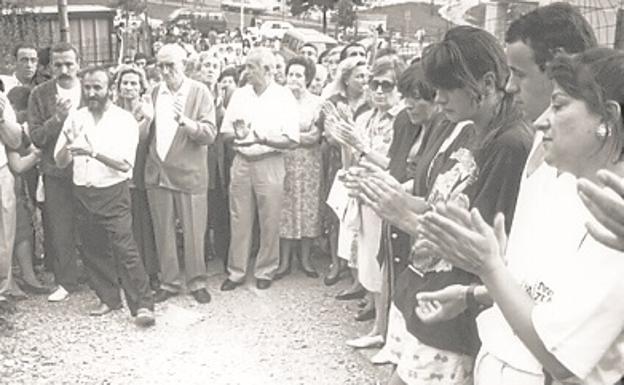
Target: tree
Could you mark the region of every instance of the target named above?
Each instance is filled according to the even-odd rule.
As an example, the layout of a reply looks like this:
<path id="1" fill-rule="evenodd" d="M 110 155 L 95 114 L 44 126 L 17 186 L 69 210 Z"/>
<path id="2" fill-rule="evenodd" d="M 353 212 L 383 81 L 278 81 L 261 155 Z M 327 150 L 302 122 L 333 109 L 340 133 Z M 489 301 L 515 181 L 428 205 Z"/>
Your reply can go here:
<path id="1" fill-rule="evenodd" d="M 333 9 L 337 0 L 291 0 L 291 15 L 296 16 L 307 11 L 313 6 L 317 6 L 321 9 L 323 17 L 322 18 L 322 29 L 325 34 L 327 30 L 327 11 Z"/>
<path id="2" fill-rule="evenodd" d="M 345 30 L 349 28 L 354 26 L 356 15 L 354 7 L 354 4 L 352 0 L 339 0 L 337 4 L 337 25 Z"/>
<path id="3" fill-rule="evenodd" d="M 0 72 L 5 73 L 9 73 L 13 71 L 14 64 L 13 48 L 20 42 L 27 42 L 35 44 L 37 46 L 44 46 L 50 43 L 51 37 L 48 32 L 43 29 L 43 24 L 39 15 L 33 12 L 34 0 L 0 0 L 0 36 L 3 36 L 0 40 Z"/>

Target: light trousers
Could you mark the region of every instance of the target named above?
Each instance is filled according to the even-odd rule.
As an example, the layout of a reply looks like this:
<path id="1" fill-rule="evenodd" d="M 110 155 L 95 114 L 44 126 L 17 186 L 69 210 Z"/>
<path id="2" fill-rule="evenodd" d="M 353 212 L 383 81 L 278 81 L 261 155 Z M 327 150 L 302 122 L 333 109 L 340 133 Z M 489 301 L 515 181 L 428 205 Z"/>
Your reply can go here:
<path id="1" fill-rule="evenodd" d="M 12 286 L 12 260 L 16 226 L 16 200 L 14 186 L 14 178 L 7 164 L 0 168 L 0 298 L 10 293 Z"/>
<path id="2" fill-rule="evenodd" d="M 206 288 L 207 273 L 204 255 L 204 239 L 207 223 L 207 192 L 202 194 L 193 194 L 162 188 L 149 188 L 147 192 L 149 205 L 152 217 L 157 252 L 161 273 L 161 289 L 176 293 L 181 291 L 185 283 L 188 290 L 193 291 Z M 178 261 L 176 242 L 176 217 L 180 222 L 183 234 L 184 264 L 184 278 Z"/>
<path id="3" fill-rule="evenodd" d="M 285 170 L 284 165 L 284 158 L 282 154 L 277 154 L 258 160 L 252 161 L 246 159 L 240 155 L 235 156 L 231 170 L 230 194 L 229 196 L 230 208 L 231 238 L 227 268 L 229 279 L 235 282 L 244 281 L 249 263 L 254 221 L 257 211 L 260 234 L 260 244 L 255 263 L 254 276 L 258 279 L 265 279 L 270 280 L 279 267 L 279 227 L 282 205 Z"/>

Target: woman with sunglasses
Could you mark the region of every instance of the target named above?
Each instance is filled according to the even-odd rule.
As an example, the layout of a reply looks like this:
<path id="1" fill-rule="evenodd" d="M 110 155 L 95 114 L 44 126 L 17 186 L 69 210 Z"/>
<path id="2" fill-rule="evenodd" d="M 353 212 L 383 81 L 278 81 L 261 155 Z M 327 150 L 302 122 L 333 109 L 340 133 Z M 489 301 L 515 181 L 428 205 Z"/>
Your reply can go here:
<path id="1" fill-rule="evenodd" d="M 564 194 L 563 202 L 560 194 L 545 194 L 537 188 L 534 197 L 544 209 L 516 217 L 524 223 L 515 224 L 508 243 L 504 229 L 505 217 L 498 215 L 492 228 L 483 219 L 478 210 L 471 211 L 451 206 L 439 206 L 436 211 L 426 215 L 423 224 L 424 237 L 431 247 L 440 249 L 449 261 L 479 276 L 484 284 L 476 295 L 477 299 L 492 298 L 496 304 L 479 315 L 479 330 L 484 338 L 475 370 L 475 383 L 486 385 L 567 383 L 613 385 L 624 375 L 624 303 L 621 299 L 623 289 L 624 259 L 621 252 L 603 245 L 588 232 L 587 223 L 592 221 L 591 215 L 583 205 L 584 194 Z M 622 111 L 624 103 L 624 53 L 606 48 L 595 48 L 573 56 L 560 54 L 549 64 L 548 73 L 554 85 L 550 106 L 534 125 L 544 133 L 545 162 L 558 169 L 557 178 L 563 179 L 569 189 L 575 189 L 575 178 L 599 183 L 598 170 L 605 169 L 620 177 L 624 176 L 624 126 Z M 562 232 L 555 237 L 547 235 L 553 231 Z M 537 172 L 529 178 L 540 178 Z M 504 367 L 506 377 L 500 377 Z M 523 233 L 516 228 L 527 228 Z M 565 233 L 565 244 L 560 241 Z"/>
<path id="2" fill-rule="evenodd" d="M 326 132 L 344 148 L 347 155 L 343 160 L 346 166 L 359 166 L 370 162 L 385 169 L 389 167 L 390 161 L 388 152 L 394 135 L 394 123 L 398 114 L 404 107 L 400 100 L 397 84 L 399 77 L 406 67 L 405 63 L 397 56 L 387 56 L 375 61 L 372 68 L 369 90 L 372 109 L 362 114 L 353 122 L 338 116 L 330 116 Z M 386 312 L 382 305 L 382 295 L 384 283 L 383 263 L 378 261 L 382 232 L 382 219 L 369 208 L 363 206 L 355 199 L 351 199 L 346 207 L 340 229 L 338 255 L 347 260 L 352 268 L 357 270 L 357 280 L 371 295 L 366 308 L 360 313 L 376 318 L 372 330 L 367 335 L 347 342 L 350 347 L 363 348 L 382 344 L 384 339 Z"/>
<path id="3" fill-rule="evenodd" d="M 364 112 L 370 109 L 366 93 L 368 78 L 368 69 L 364 60 L 356 58 L 351 58 L 342 62 L 337 71 L 337 77 L 327 86 L 332 90 L 327 92 L 330 96 L 327 101 L 347 115 L 350 120 L 355 120 Z M 343 265 L 337 255 L 339 224 L 339 219 L 329 206 L 323 205 L 323 233 L 327 235 L 332 262 L 329 272 L 324 279 L 324 285 L 331 286 L 340 281 L 340 275 Z M 331 139 L 328 135 L 324 135 L 321 145 L 321 150 L 323 158 L 322 192 L 321 199 L 326 202 L 337 173 L 343 167 L 341 149 L 339 144 Z M 352 287 L 339 294 L 337 298 L 347 300 L 356 298 L 362 291 L 360 286 L 355 279 Z M 326 115 L 321 111 L 318 124 L 324 134 Z"/>
<path id="4" fill-rule="evenodd" d="M 382 172 L 374 171 L 359 181 L 360 197 L 385 219 L 416 236 L 417 241 L 412 249 L 410 265 L 398 278 L 390 313 L 387 348 L 397 368 L 389 384 L 429 384 L 433 381 L 446 384 L 470 384 L 472 380 L 472 367 L 478 344 L 474 316 L 467 311 L 442 324 L 424 324 L 415 313 L 417 293 L 446 286 L 452 283 L 472 283 L 477 277 L 443 260 L 444 255 L 419 249 L 418 217 L 428 210 L 432 203 L 453 201 L 466 207 L 477 207 L 491 220 L 496 212 L 502 211 L 510 217 L 513 212 L 522 170 L 530 147 L 532 133 L 514 106 L 512 95 L 505 93 L 505 84 L 509 74 L 503 50 L 494 36 L 480 29 L 463 26 L 449 30 L 442 41 L 429 47 L 423 55 L 423 65 L 427 79 L 437 90 L 436 100 L 450 120 L 458 123 L 454 131 L 442 145 L 429 166 L 427 178 L 427 191 L 423 198 L 411 197 L 403 192 L 400 185 Z"/>

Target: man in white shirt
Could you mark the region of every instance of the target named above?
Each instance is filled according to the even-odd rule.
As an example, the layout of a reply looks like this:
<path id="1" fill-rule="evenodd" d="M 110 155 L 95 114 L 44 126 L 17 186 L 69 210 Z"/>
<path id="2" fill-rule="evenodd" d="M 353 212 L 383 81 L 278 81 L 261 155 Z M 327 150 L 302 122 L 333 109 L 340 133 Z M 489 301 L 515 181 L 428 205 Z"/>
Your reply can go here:
<path id="1" fill-rule="evenodd" d="M 29 43 L 20 43 L 14 48 L 15 66 L 15 72 L 10 76 L 0 75 L 0 79 L 3 83 L 7 94 L 13 88 L 19 86 L 31 87 L 37 68 L 38 60 L 38 54 L 35 46 Z"/>
<path id="2" fill-rule="evenodd" d="M 54 150 L 54 158 L 59 167 L 64 168 L 73 162 L 73 180 L 77 223 L 82 242 L 84 263 L 89 272 L 90 282 L 101 302 L 89 313 L 98 317 L 122 306 L 118 282 L 120 278 L 128 306 L 138 325 L 149 326 L 154 325 L 153 300 L 147 277 L 133 237 L 129 187 L 138 141 L 138 125 L 132 114 L 113 104 L 109 98 L 109 77 L 106 68 L 97 68 L 86 69 L 84 74 L 83 89 L 87 106 L 71 113 L 65 121 Z"/>
<path id="3" fill-rule="evenodd" d="M 17 122 L 14 112 L 8 100 L 4 94 L 0 92 L 0 306 L 7 301 L 6 297 L 11 286 L 12 275 L 11 271 L 16 224 L 16 200 L 14 186 L 14 178 L 8 166 L 5 146 L 12 149 L 17 149 L 21 143 L 21 128 Z"/>
<path id="4" fill-rule="evenodd" d="M 299 141 L 298 114 L 296 101 L 290 90 L 274 82 L 275 58 L 271 51 L 265 48 L 257 48 L 250 51 L 245 66 L 247 85 L 235 91 L 230 101 L 222 123 L 221 132 L 225 140 L 235 138 L 234 143 L 236 153 L 231 170 L 230 195 L 231 238 L 227 268 L 228 277 L 221 286 L 222 291 L 231 291 L 244 282 L 250 255 L 253 224 L 257 210 L 260 230 L 260 247 L 257 255 L 254 274 L 257 280 L 257 289 L 268 289 L 279 264 L 279 221 L 282 204 L 283 184 L 285 172 L 283 150 L 295 147 Z"/>

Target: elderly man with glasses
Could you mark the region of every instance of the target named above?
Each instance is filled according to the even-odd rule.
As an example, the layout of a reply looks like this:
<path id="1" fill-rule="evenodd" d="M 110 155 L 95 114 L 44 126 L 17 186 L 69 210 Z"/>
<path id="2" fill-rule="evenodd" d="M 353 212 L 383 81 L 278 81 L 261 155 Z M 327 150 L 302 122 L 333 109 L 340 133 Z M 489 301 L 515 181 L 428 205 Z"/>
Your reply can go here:
<path id="1" fill-rule="evenodd" d="M 214 101 L 211 93 L 204 84 L 188 78 L 184 74 L 186 51 L 177 44 L 167 44 L 157 52 L 157 63 L 165 81 L 153 88 L 152 97 L 155 107 L 154 134 L 150 143 L 145 169 L 145 183 L 153 221 L 157 252 L 161 268 L 161 287 L 155 297 L 155 302 L 162 302 L 180 293 L 184 284 L 198 303 L 208 303 L 211 298 L 206 288 L 207 273 L 204 258 L 204 236 L 207 223 L 207 192 L 208 188 L 207 147 L 216 137 Z M 176 242 L 176 218 L 181 225 L 184 241 L 185 276 L 183 278 L 178 261 Z"/>

